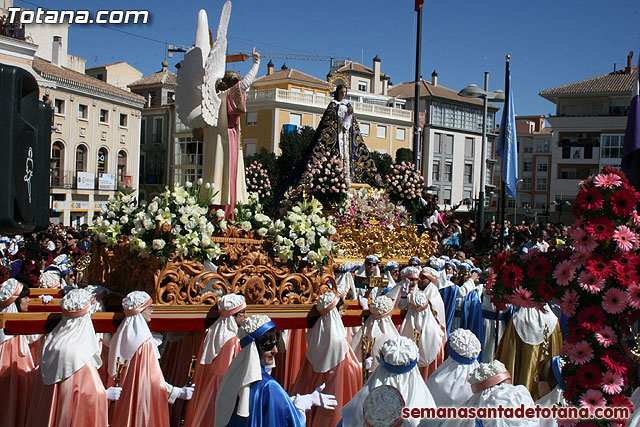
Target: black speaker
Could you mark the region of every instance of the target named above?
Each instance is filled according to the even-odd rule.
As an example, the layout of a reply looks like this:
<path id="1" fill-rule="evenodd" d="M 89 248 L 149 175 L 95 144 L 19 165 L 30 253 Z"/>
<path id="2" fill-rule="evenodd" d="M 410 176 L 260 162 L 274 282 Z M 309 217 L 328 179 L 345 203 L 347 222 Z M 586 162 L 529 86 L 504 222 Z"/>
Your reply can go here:
<path id="1" fill-rule="evenodd" d="M 50 150 L 52 115 L 51 106 L 39 101 L 39 89 L 36 79 L 27 71 L 21 68 L 0 63 L 0 151 L 0 233 L 9 234 L 25 233 L 38 231 L 47 228 L 49 217 L 50 167 Z"/>

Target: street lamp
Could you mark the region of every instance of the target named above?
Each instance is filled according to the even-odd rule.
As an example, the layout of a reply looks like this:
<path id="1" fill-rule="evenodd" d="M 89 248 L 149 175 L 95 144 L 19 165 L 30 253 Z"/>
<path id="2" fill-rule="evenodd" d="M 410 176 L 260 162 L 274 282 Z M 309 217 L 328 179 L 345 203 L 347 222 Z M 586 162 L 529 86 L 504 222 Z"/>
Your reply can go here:
<path id="1" fill-rule="evenodd" d="M 482 232 L 484 225 L 484 192 L 486 176 L 486 153 L 487 137 L 486 133 L 487 111 L 487 105 L 488 101 L 505 102 L 504 91 L 500 90 L 493 92 L 488 92 L 489 82 L 489 72 L 484 72 L 484 90 L 480 89 L 476 84 L 470 84 L 458 93 L 459 96 L 471 98 L 479 98 L 483 100 L 482 142 L 481 155 L 480 188 L 479 199 L 482 201 L 479 207 L 478 214 L 478 232 Z"/>

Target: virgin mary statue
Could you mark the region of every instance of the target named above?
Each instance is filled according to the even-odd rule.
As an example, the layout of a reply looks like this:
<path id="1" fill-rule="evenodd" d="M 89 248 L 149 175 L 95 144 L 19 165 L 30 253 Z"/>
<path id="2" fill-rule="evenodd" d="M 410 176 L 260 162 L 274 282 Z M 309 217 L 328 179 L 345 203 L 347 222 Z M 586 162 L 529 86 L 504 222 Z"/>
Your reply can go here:
<path id="1" fill-rule="evenodd" d="M 365 183 L 381 188 L 383 184 L 381 177 L 376 168 L 372 155 L 366 146 L 362 137 L 358 123 L 353 113 L 353 107 L 345 99 L 347 88 L 343 85 L 337 85 L 333 99 L 328 106 L 316 131 L 311 147 L 311 153 L 307 160 L 306 165 L 324 156 L 328 153 L 341 158 L 347 172 L 347 179 L 349 183 Z"/>

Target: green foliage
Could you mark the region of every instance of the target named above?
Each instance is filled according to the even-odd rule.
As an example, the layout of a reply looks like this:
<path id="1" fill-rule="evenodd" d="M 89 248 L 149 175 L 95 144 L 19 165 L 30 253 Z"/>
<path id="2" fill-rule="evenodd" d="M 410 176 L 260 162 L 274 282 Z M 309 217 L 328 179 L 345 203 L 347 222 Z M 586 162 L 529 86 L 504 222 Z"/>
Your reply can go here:
<path id="1" fill-rule="evenodd" d="M 400 148 L 396 151 L 395 158 L 395 164 L 399 164 L 403 162 L 412 163 L 414 163 L 414 160 L 413 151 L 409 149 L 405 148 Z"/>
<path id="2" fill-rule="evenodd" d="M 384 180 L 387 175 L 391 173 L 391 168 L 393 161 L 392 157 L 386 153 L 381 153 L 376 151 L 372 151 L 371 154 L 373 158 L 376 168 L 383 180 Z"/>
<path id="3" fill-rule="evenodd" d="M 272 188 L 280 188 L 286 179 L 288 175 L 301 159 L 304 153 L 310 145 L 316 131 L 312 128 L 304 127 L 300 133 L 296 132 L 282 132 L 280 138 L 280 142 L 279 146 L 282 154 L 276 160 L 277 169 L 281 172 L 277 182 L 272 181 Z"/>

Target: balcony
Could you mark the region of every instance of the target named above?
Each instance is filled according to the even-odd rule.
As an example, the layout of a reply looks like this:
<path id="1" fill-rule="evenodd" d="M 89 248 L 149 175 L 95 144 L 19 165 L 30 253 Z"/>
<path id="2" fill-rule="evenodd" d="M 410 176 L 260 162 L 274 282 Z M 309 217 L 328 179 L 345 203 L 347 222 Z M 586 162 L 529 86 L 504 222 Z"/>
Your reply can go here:
<path id="1" fill-rule="evenodd" d="M 252 90 L 247 93 L 247 102 L 274 101 L 321 108 L 323 111 L 327 106 L 332 98 L 324 95 L 307 94 L 280 89 L 272 89 L 268 90 Z M 355 114 L 365 115 L 386 118 L 391 118 L 403 121 L 411 122 L 412 118 L 412 111 L 373 104 L 357 102 L 352 102 Z"/>
<path id="2" fill-rule="evenodd" d="M 98 178 L 95 173 L 80 172 L 81 175 L 80 180 L 81 184 L 78 186 L 78 172 L 70 170 L 52 170 L 50 174 L 50 185 L 51 189 L 93 190 L 106 191 L 118 191 L 119 188 L 131 186 L 132 177 L 127 175 L 119 177 L 117 184 L 111 180 L 112 184 L 110 187 L 108 177 L 115 178 L 113 175 L 103 175 L 103 182 Z"/>

